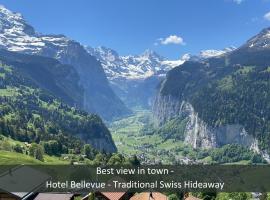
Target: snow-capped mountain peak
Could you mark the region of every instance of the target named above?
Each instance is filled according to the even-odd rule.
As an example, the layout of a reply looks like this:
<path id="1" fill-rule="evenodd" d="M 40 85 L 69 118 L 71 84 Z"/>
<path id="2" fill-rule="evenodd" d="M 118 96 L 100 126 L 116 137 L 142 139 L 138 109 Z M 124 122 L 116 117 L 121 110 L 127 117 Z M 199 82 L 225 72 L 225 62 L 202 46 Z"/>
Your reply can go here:
<path id="1" fill-rule="evenodd" d="M 92 55 L 96 57 L 101 63 L 107 75 L 110 80 L 117 79 L 142 79 L 146 78 L 155 74 L 164 73 L 176 66 L 182 64 L 184 61 L 170 61 L 159 55 L 159 54 L 152 50 L 146 49 L 142 54 L 138 55 L 119 56 L 119 55 L 116 51 L 109 48 L 103 47 L 92 48 L 90 47 L 86 47 L 87 51 Z"/>
<path id="2" fill-rule="evenodd" d="M 62 35 L 43 35 L 36 32 L 33 27 L 26 22 L 21 14 L 13 12 L 0 5 L 0 48 L 6 49 L 10 51 L 14 51 L 26 53 L 31 54 L 41 54 L 45 47 L 48 48 L 49 45 L 51 49 L 56 48 L 60 49 L 65 46 L 66 46 L 69 41 L 73 41 Z M 46 44 L 50 43 L 50 45 Z"/>
<path id="3" fill-rule="evenodd" d="M 184 55 L 182 58 L 182 60 L 188 61 L 186 60 L 193 61 L 202 61 L 210 58 L 222 56 L 232 51 L 236 50 L 236 47 L 232 46 L 225 48 L 221 50 L 218 50 L 212 49 L 199 51 L 201 52 L 197 55 L 185 54 Z"/>
<path id="4" fill-rule="evenodd" d="M 165 58 L 159 55 L 159 54 L 152 50 L 148 49 L 147 49 L 139 56 L 142 58 L 149 59 L 160 60 L 164 60 Z"/>
<path id="5" fill-rule="evenodd" d="M 29 25 L 26 22 L 20 13 L 15 13 L 5 8 L 4 6 L 0 5 L 0 31 L 1 33 L 6 32 L 13 32 L 19 34 L 27 33 L 28 34 L 34 34 L 34 28 Z"/>
<path id="6" fill-rule="evenodd" d="M 270 27 L 268 28 L 263 29 L 260 33 L 249 40 L 247 42 L 243 47 L 246 47 L 252 49 L 269 48 L 270 48 Z"/>
<path id="7" fill-rule="evenodd" d="M 1 19 L 0 17 L 1 22 L 2 22 L 7 25 L 7 24 L 14 22 L 16 23 L 13 23 L 18 25 L 23 23 L 20 22 L 24 22 L 22 15 L 19 13 L 15 13 L 7 9 L 2 5 L 0 5 L 0 13 Z"/>
<path id="8" fill-rule="evenodd" d="M 214 49 L 208 50 L 204 50 L 200 52 L 199 57 L 203 58 L 201 59 L 206 59 L 208 58 L 220 56 L 224 54 L 232 51 L 236 49 L 235 47 L 231 46 L 232 47 L 228 47 L 222 50 L 212 50 Z"/>
<path id="9" fill-rule="evenodd" d="M 184 54 L 180 59 L 176 60 L 165 60 L 161 62 L 165 65 L 168 65 L 169 67 L 170 69 L 170 67 L 173 68 L 181 65 L 185 62 L 189 60 L 190 60 L 191 56 L 190 54 Z"/>
<path id="10" fill-rule="evenodd" d="M 5 48 L 11 51 L 26 51 L 31 49 L 36 51 L 41 49 L 38 47 L 44 46 L 44 43 L 38 38 L 34 36 L 35 32 L 34 28 L 26 23 L 21 14 L 17 13 L 15 13 L 7 9 L 3 6 L 0 6 L 0 48 Z"/>

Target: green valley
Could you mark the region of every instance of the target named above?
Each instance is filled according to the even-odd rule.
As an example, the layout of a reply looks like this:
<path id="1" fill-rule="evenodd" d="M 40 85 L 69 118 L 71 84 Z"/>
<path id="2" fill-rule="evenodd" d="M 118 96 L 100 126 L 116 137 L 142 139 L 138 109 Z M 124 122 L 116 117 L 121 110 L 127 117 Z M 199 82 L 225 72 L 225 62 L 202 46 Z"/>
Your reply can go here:
<path id="1" fill-rule="evenodd" d="M 206 149 L 199 148 L 195 149 L 184 142 L 184 128 L 185 120 L 177 119 L 173 119 L 161 127 L 157 128 L 154 128 L 152 116 L 152 112 L 148 110 L 136 109 L 133 116 L 113 122 L 109 127 L 118 150 L 118 152 L 126 156 L 135 155 L 138 157 L 143 164 L 181 164 L 204 163 L 233 163 L 237 164 L 260 163 L 266 162 L 260 156 L 247 148 L 236 144 L 226 145 L 222 148 Z"/>
<path id="2" fill-rule="evenodd" d="M 183 147 L 183 142 L 172 139 L 165 140 L 161 136 L 157 134 L 147 133 L 147 130 L 144 130 L 147 125 L 151 124 L 151 119 L 152 113 L 147 110 L 136 110 L 134 115 L 124 119 L 117 121 L 113 122 L 109 127 L 112 134 L 114 140 L 119 152 L 125 155 L 130 155 L 135 154 L 145 163 L 151 164 L 156 163 L 161 163 L 161 158 L 163 163 L 170 163 L 174 162 L 177 157 L 182 158 L 181 154 L 175 154 L 176 150 L 181 147 Z"/>

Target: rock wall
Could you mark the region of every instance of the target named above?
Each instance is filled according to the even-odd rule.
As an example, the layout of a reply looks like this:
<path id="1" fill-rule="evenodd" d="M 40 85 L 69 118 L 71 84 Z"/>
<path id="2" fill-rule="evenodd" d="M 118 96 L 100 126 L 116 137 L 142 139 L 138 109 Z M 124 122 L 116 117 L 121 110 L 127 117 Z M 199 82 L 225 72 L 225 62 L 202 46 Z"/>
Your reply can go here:
<path id="1" fill-rule="evenodd" d="M 166 122 L 176 117 L 179 117 L 183 119 L 187 119 L 187 123 L 185 129 L 185 136 L 184 143 L 189 144 L 194 148 L 199 148 L 197 147 L 206 148 L 213 148 L 222 146 L 228 144 L 237 143 L 251 148 L 256 141 L 252 136 L 248 135 L 244 127 L 239 124 L 230 124 L 218 127 L 211 127 L 206 123 L 198 117 L 198 115 L 191 104 L 187 101 L 180 101 L 175 98 L 171 96 L 162 96 L 158 95 L 156 99 L 154 105 L 153 111 L 154 113 L 155 123 L 158 127 L 162 125 Z"/>
<path id="2" fill-rule="evenodd" d="M 108 136 L 103 135 L 102 137 L 96 138 L 88 138 L 86 134 L 84 133 L 82 133 L 77 135 L 77 137 L 78 137 L 86 143 L 90 144 L 96 149 L 100 151 L 104 151 L 106 152 L 113 153 L 117 151 L 117 149 L 111 137 L 107 135 Z"/>

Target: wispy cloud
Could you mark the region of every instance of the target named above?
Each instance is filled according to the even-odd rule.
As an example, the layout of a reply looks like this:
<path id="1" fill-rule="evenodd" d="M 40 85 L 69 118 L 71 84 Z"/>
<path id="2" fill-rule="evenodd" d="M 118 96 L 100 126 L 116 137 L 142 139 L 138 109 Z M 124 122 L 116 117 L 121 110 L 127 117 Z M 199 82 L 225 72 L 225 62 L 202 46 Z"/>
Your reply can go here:
<path id="1" fill-rule="evenodd" d="M 245 0 L 233 0 L 234 3 L 240 4 Z"/>
<path id="2" fill-rule="evenodd" d="M 164 45 L 173 44 L 181 45 L 185 45 L 185 43 L 182 37 L 180 36 L 175 35 L 171 35 L 165 38 L 159 38 L 155 44 L 156 45 L 160 44 Z"/>
<path id="3" fill-rule="evenodd" d="M 264 15 L 264 19 L 270 21 L 270 12 L 269 12 Z"/>

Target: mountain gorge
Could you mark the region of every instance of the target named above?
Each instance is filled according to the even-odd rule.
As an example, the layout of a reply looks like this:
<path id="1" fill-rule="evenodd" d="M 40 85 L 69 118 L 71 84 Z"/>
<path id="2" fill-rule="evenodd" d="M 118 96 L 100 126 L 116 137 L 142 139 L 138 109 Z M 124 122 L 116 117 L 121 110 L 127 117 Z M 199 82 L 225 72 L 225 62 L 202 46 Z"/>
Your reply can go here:
<path id="1" fill-rule="evenodd" d="M 206 59 L 202 61 L 188 61 L 179 67 L 177 67 L 168 72 L 166 78 L 162 83 L 155 101 L 154 112 L 155 119 L 157 126 L 161 126 L 174 118 L 186 119 L 186 124 L 184 133 L 186 143 L 192 144 L 194 148 L 202 147 L 206 148 L 219 147 L 225 144 L 238 143 L 252 148 L 256 151 L 261 152 L 269 160 L 270 134 L 269 123 L 270 117 L 269 102 L 270 98 L 269 94 L 270 88 L 269 66 L 270 62 L 269 43 L 270 45 L 269 29 L 265 29 L 242 46 L 232 51 L 219 56 Z"/>
<path id="2" fill-rule="evenodd" d="M 196 61 L 200 61 L 211 57 L 215 57 L 231 51 L 235 49 L 234 47 L 230 47 L 223 50 L 203 50 L 198 55 L 184 54 L 179 60 L 170 60 L 151 50 L 147 50 L 139 55 L 120 56 L 115 50 L 106 47 L 102 47 L 93 48 L 88 46 L 86 48 L 89 53 L 94 56 L 100 61 L 111 84 L 111 86 L 117 95 L 130 107 L 142 107 L 148 109 L 152 107 L 154 99 L 159 83 L 163 81 L 167 72 L 189 60 Z"/>
<path id="3" fill-rule="evenodd" d="M 89 54 L 81 44 L 62 35 L 43 35 L 38 33 L 28 24 L 26 22 L 20 14 L 14 13 L 1 6 L 0 11 L 1 18 L 0 21 L 0 48 L 10 51 L 19 52 L 24 54 L 45 56 L 56 59 L 63 64 L 67 64 L 73 66 L 72 76 L 76 73 L 79 79 L 77 85 L 79 85 L 81 93 L 74 105 L 80 106 L 89 112 L 99 114 L 106 120 L 110 120 L 131 113 L 128 109 L 114 93 L 110 87 L 103 69 L 99 62 L 94 57 Z M 71 97 L 74 94 L 70 94 Z"/>
<path id="4" fill-rule="evenodd" d="M 143 54 L 139 55 L 135 55 L 121 56 L 114 50 L 109 48 L 103 47 L 91 48 L 93 47 L 86 47 L 89 53 L 94 56 L 100 61 L 111 84 L 111 86 L 117 95 L 130 107 L 134 107 L 138 106 L 147 108 L 151 107 L 156 88 L 160 81 L 163 80 L 165 73 L 174 67 L 180 65 L 185 61 L 185 57 L 181 59 L 173 61 L 170 61 L 159 55 L 155 52 L 150 50 L 146 50 Z"/>
<path id="5" fill-rule="evenodd" d="M 193 155 L 197 151 L 212 150 L 218 148 L 227 150 L 231 148 L 246 151 L 241 148 L 248 148 L 249 159 L 253 158 L 253 151 L 262 154 L 266 160 L 270 161 L 270 95 L 270 29 L 266 29 L 248 41 L 240 48 L 231 47 L 220 50 L 205 50 L 196 55 L 185 54 L 179 60 L 170 60 L 153 51 L 147 49 L 143 54 L 123 56 L 118 54 L 115 50 L 105 47 L 99 47 L 95 48 L 83 45 L 62 35 L 48 35 L 37 33 L 33 27 L 28 24 L 20 14 L 12 12 L 0 5 L 0 95 L 1 105 L 0 122 L 1 134 L 16 140 L 36 143 L 56 141 L 62 144 L 60 153 L 66 153 L 71 149 L 76 151 L 76 146 L 81 146 L 86 143 L 100 151 L 117 152 L 113 139 L 123 152 L 142 153 L 138 155 L 148 164 L 152 158 L 162 156 L 169 163 L 178 163 L 179 157 L 187 162 L 186 151 Z M 113 138 L 105 125 L 102 120 L 106 121 L 112 132 Z M 234 147 L 234 143 L 242 147 Z"/>

